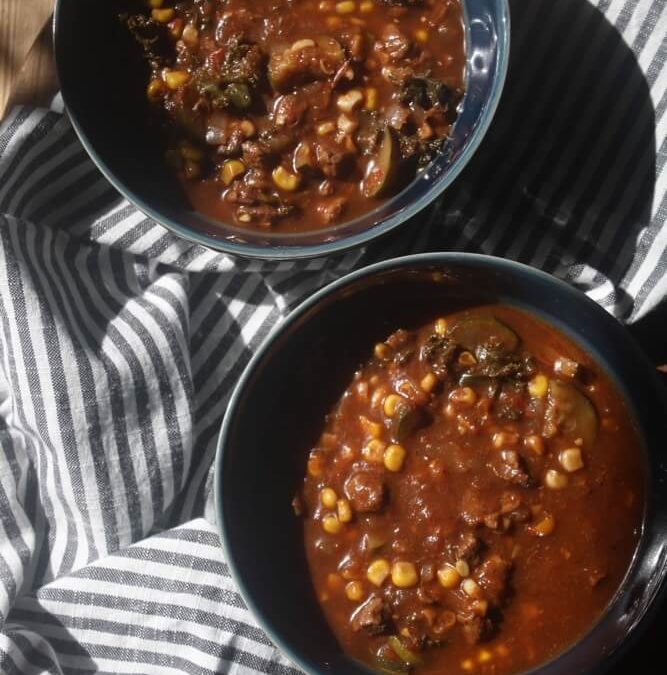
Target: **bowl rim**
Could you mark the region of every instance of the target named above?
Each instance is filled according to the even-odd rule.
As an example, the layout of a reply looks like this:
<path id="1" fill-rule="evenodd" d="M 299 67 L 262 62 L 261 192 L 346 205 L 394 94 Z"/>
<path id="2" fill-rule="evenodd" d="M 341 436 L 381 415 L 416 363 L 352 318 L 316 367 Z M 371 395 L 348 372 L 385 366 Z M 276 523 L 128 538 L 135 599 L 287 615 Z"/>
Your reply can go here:
<path id="1" fill-rule="evenodd" d="M 232 392 L 222 422 L 217 442 L 214 464 L 214 508 L 217 529 L 230 571 L 244 601 L 255 619 L 273 643 L 296 665 L 310 675 L 322 675 L 326 671 L 300 654 L 282 639 L 254 600 L 233 554 L 234 549 L 227 526 L 228 516 L 223 509 L 222 486 L 225 481 L 224 461 L 228 437 L 238 407 L 247 385 L 270 352 L 278 338 L 323 300 L 362 280 L 386 272 L 394 272 L 404 269 L 457 264 L 499 272 L 516 272 L 552 284 L 563 296 L 564 303 L 570 298 L 592 309 L 636 353 L 638 367 L 653 385 L 663 407 L 667 410 L 667 395 L 650 361 L 621 323 L 590 297 L 561 279 L 541 270 L 519 262 L 484 254 L 461 252 L 434 252 L 413 254 L 389 259 L 359 268 L 322 287 L 298 305 L 268 333 L 248 363 Z M 610 615 L 633 572 L 637 571 L 641 551 L 650 535 L 647 518 L 652 485 L 655 481 L 654 470 L 650 465 L 651 449 L 646 446 L 646 501 L 640 534 L 632 557 L 622 580 L 602 612 L 579 639 L 551 658 L 516 675 L 535 675 L 558 664 L 561 658 L 576 649 L 590 637 Z M 597 666 L 606 670 L 637 638 L 667 591 L 665 580 L 667 569 L 662 569 L 658 587 L 645 613 L 629 631 L 625 642 L 601 657 Z"/>
<path id="2" fill-rule="evenodd" d="M 458 177 L 480 145 L 493 120 L 504 89 L 509 62 L 510 40 L 510 19 L 509 0 L 490 0 L 498 5 L 499 11 L 498 25 L 504 28 L 497 33 L 497 55 L 494 71 L 496 81 L 478 122 L 473 128 L 461 152 L 456 158 L 442 180 L 434 180 L 421 197 L 381 221 L 350 235 L 344 235 L 331 241 L 309 244 L 280 245 L 280 243 L 265 245 L 238 242 L 225 238 L 219 238 L 205 232 L 190 228 L 163 214 L 130 189 L 111 169 L 103 157 L 99 155 L 81 123 L 68 104 L 69 96 L 68 78 L 63 76 L 61 53 L 61 44 L 66 41 L 59 27 L 63 7 L 69 0 L 56 0 L 53 14 L 52 29 L 55 62 L 65 109 L 76 135 L 93 162 L 103 175 L 120 194 L 141 212 L 152 220 L 186 241 L 203 246 L 215 252 L 231 254 L 244 258 L 272 261 L 302 260 L 343 253 L 380 238 L 397 228 L 431 203 Z M 469 39 L 470 26 L 466 20 L 465 27 L 466 44 Z M 467 0 L 461 0 L 465 17 Z M 473 56 L 466 53 L 466 63 Z M 312 235 L 315 231 L 307 231 L 304 235 Z M 342 228 L 349 223 L 340 223 Z"/>

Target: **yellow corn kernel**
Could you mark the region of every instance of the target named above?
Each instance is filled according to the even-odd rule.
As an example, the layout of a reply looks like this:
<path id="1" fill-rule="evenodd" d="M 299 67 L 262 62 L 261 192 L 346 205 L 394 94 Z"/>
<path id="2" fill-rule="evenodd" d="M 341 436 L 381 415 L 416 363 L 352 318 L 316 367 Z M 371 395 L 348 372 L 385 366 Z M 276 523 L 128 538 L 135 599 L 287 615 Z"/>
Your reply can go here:
<path id="1" fill-rule="evenodd" d="M 327 580 L 326 580 L 328 588 L 333 591 L 339 591 L 343 585 L 343 581 L 340 575 L 336 573 L 331 573 L 327 575 Z"/>
<path id="2" fill-rule="evenodd" d="M 309 38 L 304 38 L 306 39 L 301 39 L 294 42 L 290 48 L 290 51 L 299 51 L 308 48 L 315 47 L 315 41 Z"/>
<path id="3" fill-rule="evenodd" d="M 416 30 L 414 34 L 415 38 L 418 42 L 425 43 L 428 41 L 428 34 L 427 30 L 426 30 L 422 28 Z"/>
<path id="4" fill-rule="evenodd" d="M 365 95 L 364 106 L 365 110 L 373 112 L 377 109 L 378 99 L 378 90 L 374 87 L 368 87 L 365 91 Z"/>
<path id="5" fill-rule="evenodd" d="M 190 77 L 189 73 L 185 71 L 173 70 L 167 70 L 163 76 L 165 82 L 168 88 L 172 90 L 176 90 L 185 85 L 189 81 Z"/>
<path id="6" fill-rule="evenodd" d="M 436 320 L 434 327 L 435 333 L 440 336 L 444 336 L 446 333 L 448 325 L 446 319 L 440 318 Z"/>
<path id="7" fill-rule="evenodd" d="M 423 377 L 420 383 L 421 389 L 427 393 L 431 393 L 436 387 L 438 383 L 437 376 L 433 373 L 429 373 Z"/>
<path id="8" fill-rule="evenodd" d="M 318 5 L 319 10 L 323 12 L 329 12 L 333 11 L 334 7 L 333 1 L 332 3 L 331 0 L 321 0 Z"/>
<path id="9" fill-rule="evenodd" d="M 462 583 L 461 587 L 466 594 L 471 597 L 476 598 L 481 598 L 481 590 L 478 584 L 474 580 L 470 578 L 466 578 Z"/>
<path id="10" fill-rule="evenodd" d="M 406 561 L 398 561 L 393 564 L 391 571 L 391 577 L 393 584 L 399 588 L 410 588 L 414 586 L 418 583 L 418 575 L 414 564 Z"/>
<path id="11" fill-rule="evenodd" d="M 353 602 L 357 602 L 361 601 L 364 595 L 363 585 L 358 581 L 350 581 L 345 587 L 345 592 L 348 599 Z"/>
<path id="12" fill-rule="evenodd" d="M 391 418 L 395 413 L 397 407 L 402 400 L 402 396 L 395 394 L 390 394 L 384 399 L 383 406 L 383 411 L 386 416 Z"/>
<path id="13" fill-rule="evenodd" d="M 312 477 L 318 477 L 322 474 L 323 470 L 323 460 L 320 456 L 316 455 L 309 458 L 308 462 L 307 467 L 308 474 Z"/>
<path id="14" fill-rule="evenodd" d="M 474 668 L 474 662 L 470 658 L 463 660 L 460 665 L 462 670 L 469 672 L 473 670 Z"/>
<path id="15" fill-rule="evenodd" d="M 374 350 L 374 357 L 380 360 L 385 360 L 391 356 L 391 351 L 389 347 L 384 343 L 380 342 L 375 345 Z"/>
<path id="16" fill-rule="evenodd" d="M 537 536 L 542 537 L 552 534 L 555 528 L 555 517 L 549 513 L 545 513 L 542 517 L 540 521 L 530 527 L 529 531 Z"/>
<path id="17" fill-rule="evenodd" d="M 350 503 L 347 499 L 339 499 L 337 502 L 337 512 L 339 521 L 343 523 L 347 523 L 351 521 L 353 516 L 352 509 Z"/>
<path id="18" fill-rule="evenodd" d="M 339 96 L 336 102 L 337 107 L 343 112 L 348 113 L 352 112 L 362 103 L 364 96 L 360 90 L 356 89 L 352 89 Z"/>
<path id="19" fill-rule="evenodd" d="M 542 374 L 538 374 L 529 381 L 528 388 L 529 392 L 531 396 L 538 398 L 542 398 L 546 396 L 548 389 L 549 382 L 547 377 Z"/>
<path id="20" fill-rule="evenodd" d="M 437 573 L 439 582 L 445 589 L 453 589 L 458 587 L 461 581 L 461 576 L 453 566 L 447 564 L 440 568 Z"/>
<path id="21" fill-rule="evenodd" d="M 479 663 L 487 663 L 491 661 L 493 657 L 493 653 L 486 649 L 482 649 L 478 654 L 477 658 Z"/>
<path id="22" fill-rule="evenodd" d="M 322 520 L 322 526 L 325 532 L 329 533 L 334 535 L 340 533 L 343 527 L 342 523 L 338 519 L 337 515 L 333 514 L 327 514 Z"/>
<path id="23" fill-rule="evenodd" d="M 510 652 L 509 648 L 504 644 L 500 644 L 496 646 L 496 651 L 500 656 L 505 657 L 509 656 Z"/>
<path id="24" fill-rule="evenodd" d="M 461 577 L 465 578 L 470 575 L 470 569 L 468 563 L 464 560 L 460 560 L 456 561 L 455 566 L 456 571 L 458 572 Z"/>
<path id="25" fill-rule="evenodd" d="M 336 127 L 333 121 L 327 121 L 318 125 L 316 129 L 318 135 L 323 136 L 332 133 Z"/>
<path id="26" fill-rule="evenodd" d="M 566 471 L 570 473 L 575 472 L 583 468 L 584 464 L 582 456 L 581 449 L 577 447 L 573 447 L 561 451 L 559 455 L 559 462 Z"/>
<path id="27" fill-rule="evenodd" d="M 162 6 L 163 2 L 163 0 L 148 0 L 148 3 L 151 8 L 158 8 Z"/>
<path id="28" fill-rule="evenodd" d="M 167 23 L 173 19 L 175 15 L 175 12 L 173 8 L 166 8 L 162 9 L 158 8 L 154 8 L 151 12 L 151 15 L 154 20 L 159 23 Z"/>
<path id="29" fill-rule="evenodd" d="M 551 469 L 546 472 L 545 479 L 545 484 L 548 488 L 556 490 L 565 488 L 568 483 L 568 476 L 556 470 Z"/>
<path id="30" fill-rule="evenodd" d="M 146 91 L 148 99 L 152 101 L 160 100 L 165 92 L 164 83 L 159 79 L 156 78 L 151 80 L 148 86 Z"/>
<path id="31" fill-rule="evenodd" d="M 530 435 L 524 438 L 524 445 L 538 455 L 544 454 L 544 441 L 540 436 L 536 435 Z"/>
<path id="32" fill-rule="evenodd" d="M 300 184 L 301 180 L 300 175 L 289 172 L 283 166 L 277 166 L 272 173 L 272 178 L 275 185 L 280 189 L 291 192 L 297 190 Z"/>
<path id="33" fill-rule="evenodd" d="M 374 7 L 374 4 L 372 0 L 362 0 L 362 2 L 360 2 L 359 8 L 360 12 L 365 13 L 371 13 Z"/>
<path id="34" fill-rule="evenodd" d="M 378 587 L 382 586 L 382 585 L 390 573 L 390 565 L 388 561 L 384 559 L 379 559 L 374 561 L 368 566 L 366 575 L 369 582 Z"/>
<path id="35" fill-rule="evenodd" d="M 336 505 L 337 501 L 337 496 L 336 491 L 328 487 L 321 490 L 320 495 L 320 500 L 322 504 L 325 508 L 333 509 Z"/>
<path id="36" fill-rule="evenodd" d="M 406 451 L 401 445 L 395 444 L 391 444 L 386 449 L 384 453 L 384 465 L 387 470 L 394 472 L 398 472 L 402 470 L 406 455 Z"/>
<path id="37" fill-rule="evenodd" d="M 361 450 L 362 457 L 369 463 L 382 464 L 384 461 L 384 454 L 386 445 L 383 441 L 373 438 Z"/>
<path id="38" fill-rule="evenodd" d="M 458 362 L 460 365 L 469 366 L 475 365 L 477 362 L 477 360 L 473 354 L 469 351 L 463 351 L 458 358 Z"/>
<path id="39" fill-rule="evenodd" d="M 508 446 L 513 446 L 517 444 L 520 436 L 516 433 L 510 432 L 496 432 L 492 438 L 492 443 L 495 449 L 501 449 Z"/>
<path id="40" fill-rule="evenodd" d="M 351 0 L 342 0 L 336 3 L 336 12 L 339 14 L 346 14 L 353 13 L 356 9 L 356 4 Z"/>
<path id="41" fill-rule="evenodd" d="M 187 24 L 184 28 L 182 32 L 181 38 L 185 44 L 191 47 L 196 46 L 198 42 L 199 36 L 198 30 L 195 26 L 191 24 Z"/>
<path id="42" fill-rule="evenodd" d="M 471 387 L 462 387 L 461 388 L 455 389 L 451 392 L 449 398 L 452 403 L 460 405 L 465 405 L 469 406 L 475 404 L 477 400 L 477 394 Z"/>
<path id="43" fill-rule="evenodd" d="M 225 185 L 228 186 L 238 177 L 244 174 L 246 170 L 245 164 L 240 160 L 236 159 L 232 159 L 226 161 L 223 165 L 220 174 L 222 180 Z"/>
<path id="44" fill-rule="evenodd" d="M 245 119 L 240 122 L 239 127 L 244 135 L 245 138 L 250 138 L 255 135 L 256 131 L 256 126 L 251 120 Z"/>
<path id="45" fill-rule="evenodd" d="M 360 415 L 359 418 L 360 424 L 363 430 L 370 436 L 374 438 L 380 438 L 382 431 L 382 425 L 378 423 L 373 422 L 363 415 Z"/>

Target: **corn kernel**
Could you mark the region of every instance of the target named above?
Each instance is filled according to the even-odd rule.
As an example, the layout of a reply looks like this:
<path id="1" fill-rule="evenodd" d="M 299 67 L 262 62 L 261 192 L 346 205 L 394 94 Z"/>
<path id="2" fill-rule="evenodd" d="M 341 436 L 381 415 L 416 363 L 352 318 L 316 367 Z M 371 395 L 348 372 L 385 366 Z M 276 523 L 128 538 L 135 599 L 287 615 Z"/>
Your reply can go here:
<path id="1" fill-rule="evenodd" d="M 536 435 L 530 435 L 524 438 L 524 445 L 538 455 L 542 455 L 544 452 L 544 441 L 540 436 Z"/>
<path id="2" fill-rule="evenodd" d="M 468 563 L 464 560 L 458 560 L 455 564 L 455 568 L 459 575 L 464 578 L 470 576 L 470 569 Z"/>
<path id="3" fill-rule="evenodd" d="M 184 28 L 181 37 L 184 43 L 192 48 L 198 44 L 199 34 L 197 28 L 191 24 L 187 24 Z"/>
<path id="4" fill-rule="evenodd" d="M 335 124 L 331 121 L 327 121 L 318 125 L 316 129 L 318 135 L 323 136 L 331 133 L 336 130 Z"/>
<path id="5" fill-rule="evenodd" d="M 509 446 L 513 446 L 517 444 L 519 439 L 519 435 L 515 433 L 511 432 L 496 432 L 493 436 L 492 441 L 494 448 L 499 449 Z"/>
<path id="6" fill-rule="evenodd" d="M 542 537 L 552 534 L 555 528 L 555 520 L 554 516 L 546 512 L 542 517 L 540 521 L 530 527 L 529 531 L 537 536 Z"/>
<path id="7" fill-rule="evenodd" d="M 353 13 L 356 9 L 356 4 L 351 0 L 342 0 L 336 3 L 336 12 L 339 14 L 346 14 Z"/>
<path id="8" fill-rule="evenodd" d="M 451 392 L 449 398 L 452 403 L 471 406 L 475 404 L 477 400 L 477 394 L 471 387 L 462 387 L 461 388 L 455 389 Z"/>
<path id="9" fill-rule="evenodd" d="M 333 11 L 334 7 L 333 1 L 329 0 L 321 0 L 318 5 L 319 10 L 323 12 L 329 12 Z"/>
<path id="10" fill-rule="evenodd" d="M 509 656 L 510 652 L 508 647 L 504 644 L 500 644 L 496 646 L 496 651 L 500 656 L 505 657 Z"/>
<path id="11" fill-rule="evenodd" d="M 368 566 L 366 575 L 368 580 L 374 585 L 378 587 L 382 586 L 382 585 L 390 573 L 390 566 L 388 561 L 384 559 L 379 559 L 374 561 Z"/>
<path id="12" fill-rule="evenodd" d="M 238 177 L 244 174 L 246 170 L 245 164 L 240 160 L 236 159 L 232 159 L 226 161 L 223 165 L 220 174 L 221 179 L 226 186 L 228 186 Z"/>
<path id="13" fill-rule="evenodd" d="M 469 672 L 473 670 L 474 668 L 474 662 L 470 659 L 466 659 L 462 661 L 460 665 L 462 670 Z"/>
<path id="14" fill-rule="evenodd" d="M 373 11 L 374 5 L 373 1 L 371 0 L 362 0 L 362 2 L 360 2 L 359 9 L 361 13 L 369 13 Z"/>
<path id="15" fill-rule="evenodd" d="M 448 325 L 446 319 L 440 318 L 435 321 L 434 329 L 436 334 L 443 337 L 446 333 Z"/>
<path id="16" fill-rule="evenodd" d="M 162 6 L 163 2 L 163 0 L 148 0 L 148 3 L 151 8 L 158 8 Z"/>
<path id="17" fill-rule="evenodd" d="M 384 461 L 384 455 L 386 444 L 382 441 L 378 439 L 371 439 L 361 450 L 362 457 L 369 463 L 382 464 Z"/>
<path id="18" fill-rule="evenodd" d="M 185 85 L 189 81 L 190 77 L 189 73 L 185 71 L 173 70 L 167 70 L 164 74 L 163 78 L 168 88 L 172 90 L 176 90 Z"/>
<path id="19" fill-rule="evenodd" d="M 445 589 L 454 589 L 461 583 L 461 576 L 453 566 L 447 564 L 440 568 L 437 573 L 439 582 Z"/>
<path id="20" fill-rule="evenodd" d="M 386 469 L 393 472 L 398 472 L 402 469 L 406 455 L 405 449 L 401 445 L 393 444 L 387 447 L 384 453 L 384 464 Z"/>
<path id="21" fill-rule="evenodd" d="M 548 389 L 549 384 L 548 379 L 545 375 L 538 374 L 529 381 L 528 388 L 529 392 L 531 396 L 538 398 L 542 398 L 546 396 Z"/>
<path id="22" fill-rule="evenodd" d="M 350 503 L 347 499 L 339 499 L 337 502 L 337 512 L 339 521 L 343 523 L 347 523 L 351 521 L 353 516 L 352 509 Z"/>
<path id="23" fill-rule="evenodd" d="M 566 487 L 568 483 L 568 476 L 556 470 L 551 469 L 546 472 L 545 479 L 545 483 L 548 488 L 553 489 L 562 489 Z"/>
<path id="24" fill-rule="evenodd" d="M 323 461 L 321 457 L 316 455 L 309 458 L 307 466 L 308 474 L 312 477 L 318 477 L 322 474 L 323 470 Z"/>
<path id="25" fill-rule="evenodd" d="M 391 571 L 391 577 L 394 585 L 400 588 L 409 588 L 415 586 L 418 582 L 418 576 L 416 568 L 412 563 L 405 561 L 398 561 L 393 564 Z"/>
<path id="26" fill-rule="evenodd" d="M 171 36 L 174 40 L 178 40 L 181 37 L 184 25 L 182 18 L 177 17 L 172 20 L 167 24 Z"/>
<path id="27" fill-rule="evenodd" d="M 491 661 L 493 657 L 493 655 L 489 650 L 483 649 L 478 654 L 478 662 L 481 663 L 487 663 Z"/>
<path id="28" fill-rule="evenodd" d="M 165 91 L 164 84 L 160 79 L 152 79 L 147 88 L 147 98 L 152 101 L 159 100 L 163 95 Z"/>
<path id="29" fill-rule="evenodd" d="M 421 28 L 416 30 L 414 34 L 415 38 L 418 42 L 425 43 L 428 41 L 428 34 L 427 30 Z"/>
<path id="30" fill-rule="evenodd" d="M 469 351 L 462 351 L 458 358 L 458 364 L 465 366 L 471 366 L 476 364 L 477 360 L 473 354 Z"/>
<path id="31" fill-rule="evenodd" d="M 155 8 L 151 10 L 151 15 L 154 20 L 159 23 L 167 23 L 173 19 L 175 15 L 175 10 L 172 8 L 167 8 L 163 9 Z"/>
<path id="32" fill-rule="evenodd" d="M 584 468 L 584 464 L 580 448 L 576 447 L 572 447 L 564 450 L 559 454 L 559 462 L 566 471 L 572 473 Z"/>
<path id="33" fill-rule="evenodd" d="M 370 436 L 374 438 L 379 438 L 382 433 L 382 425 L 378 423 L 373 422 L 363 415 L 360 415 L 359 418 L 360 424 L 363 430 Z"/>
<path id="34" fill-rule="evenodd" d="M 283 167 L 279 165 L 272 171 L 272 178 L 275 185 L 280 189 L 291 192 L 297 190 L 301 181 L 300 175 L 289 172 Z"/>
<path id="35" fill-rule="evenodd" d="M 434 373 L 429 373 L 423 377 L 420 383 L 421 389 L 427 393 L 431 393 L 436 387 L 438 383 L 438 379 Z"/>
<path id="36" fill-rule="evenodd" d="M 329 589 L 335 591 L 339 590 L 343 586 L 343 581 L 340 575 L 336 573 L 331 573 L 327 575 L 326 583 Z"/>
<path id="37" fill-rule="evenodd" d="M 401 395 L 394 394 L 390 394 L 384 399 L 383 406 L 383 411 L 386 416 L 391 418 L 395 414 L 397 406 L 401 403 L 402 399 Z"/>
<path id="38" fill-rule="evenodd" d="M 328 487 L 321 490 L 320 495 L 320 501 L 325 508 L 333 509 L 336 505 L 337 499 L 336 491 Z"/>
<path id="39" fill-rule="evenodd" d="M 389 347 L 384 343 L 380 342 L 375 345 L 374 350 L 374 357 L 380 360 L 385 360 L 391 356 L 391 351 Z"/>
<path id="40" fill-rule="evenodd" d="M 345 587 L 345 593 L 348 599 L 353 602 L 357 602 L 361 601 L 364 595 L 363 586 L 359 581 L 350 581 Z"/>
<path id="41" fill-rule="evenodd" d="M 306 39 L 301 39 L 294 42 L 290 48 L 290 51 L 299 51 L 311 47 L 315 47 L 315 41 L 309 38 L 304 38 Z"/>
<path id="42" fill-rule="evenodd" d="M 475 598 L 479 598 L 481 595 L 481 590 L 478 584 L 474 580 L 470 578 L 466 578 L 462 583 L 461 587 L 466 594 L 471 597 Z"/>
<path id="43" fill-rule="evenodd" d="M 256 131 L 255 124 L 251 120 L 245 119 L 240 122 L 239 126 L 245 138 L 250 138 L 255 135 Z"/>
<path id="44" fill-rule="evenodd" d="M 325 532 L 332 534 L 337 534 L 341 532 L 343 525 L 335 514 L 327 514 L 322 520 L 322 526 Z"/>

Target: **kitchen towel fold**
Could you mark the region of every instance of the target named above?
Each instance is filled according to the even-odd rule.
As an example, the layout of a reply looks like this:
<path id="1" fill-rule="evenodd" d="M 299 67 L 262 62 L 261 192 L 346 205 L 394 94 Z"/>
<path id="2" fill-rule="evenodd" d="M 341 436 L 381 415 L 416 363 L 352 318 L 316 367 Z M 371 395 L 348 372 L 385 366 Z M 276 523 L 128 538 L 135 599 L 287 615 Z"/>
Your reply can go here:
<path id="1" fill-rule="evenodd" d="M 0 125 L 0 670 L 4 673 L 298 673 L 256 626 L 231 581 L 210 510 L 210 470 L 219 426 L 231 388 L 261 339 L 295 304 L 321 285 L 368 261 L 423 250 L 467 250 L 502 255 L 546 269 L 582 289 L 621 320 L 631 322 L 651 311 L 667 295 L 667 209 L 666 192 L 667 20 L 664 0 L 513 0 L 512 55 L 507 86 L 493 126 L 473 161 L 442 199 L 388 239 L 366 249 L 328 259 L 296 263 L 267 263 L 235 259 L 180 240 L 141 214 L 118 195 L 89 161 L 64 114 L 19 107 Z"/>

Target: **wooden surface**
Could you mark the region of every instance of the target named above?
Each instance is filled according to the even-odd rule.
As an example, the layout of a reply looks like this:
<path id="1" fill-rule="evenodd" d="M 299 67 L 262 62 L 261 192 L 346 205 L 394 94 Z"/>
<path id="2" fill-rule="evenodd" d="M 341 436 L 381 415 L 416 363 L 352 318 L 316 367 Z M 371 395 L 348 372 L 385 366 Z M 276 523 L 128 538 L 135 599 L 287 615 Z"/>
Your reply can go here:
<path id="1" fill-rule="evenodd" d="M 0 0 L 0 118 L 11 105 L 30 102 L 45 105 L 57 89 L 57 84 L 52 54 L 50 18 L 53 8 L 53 0 Z"/>

